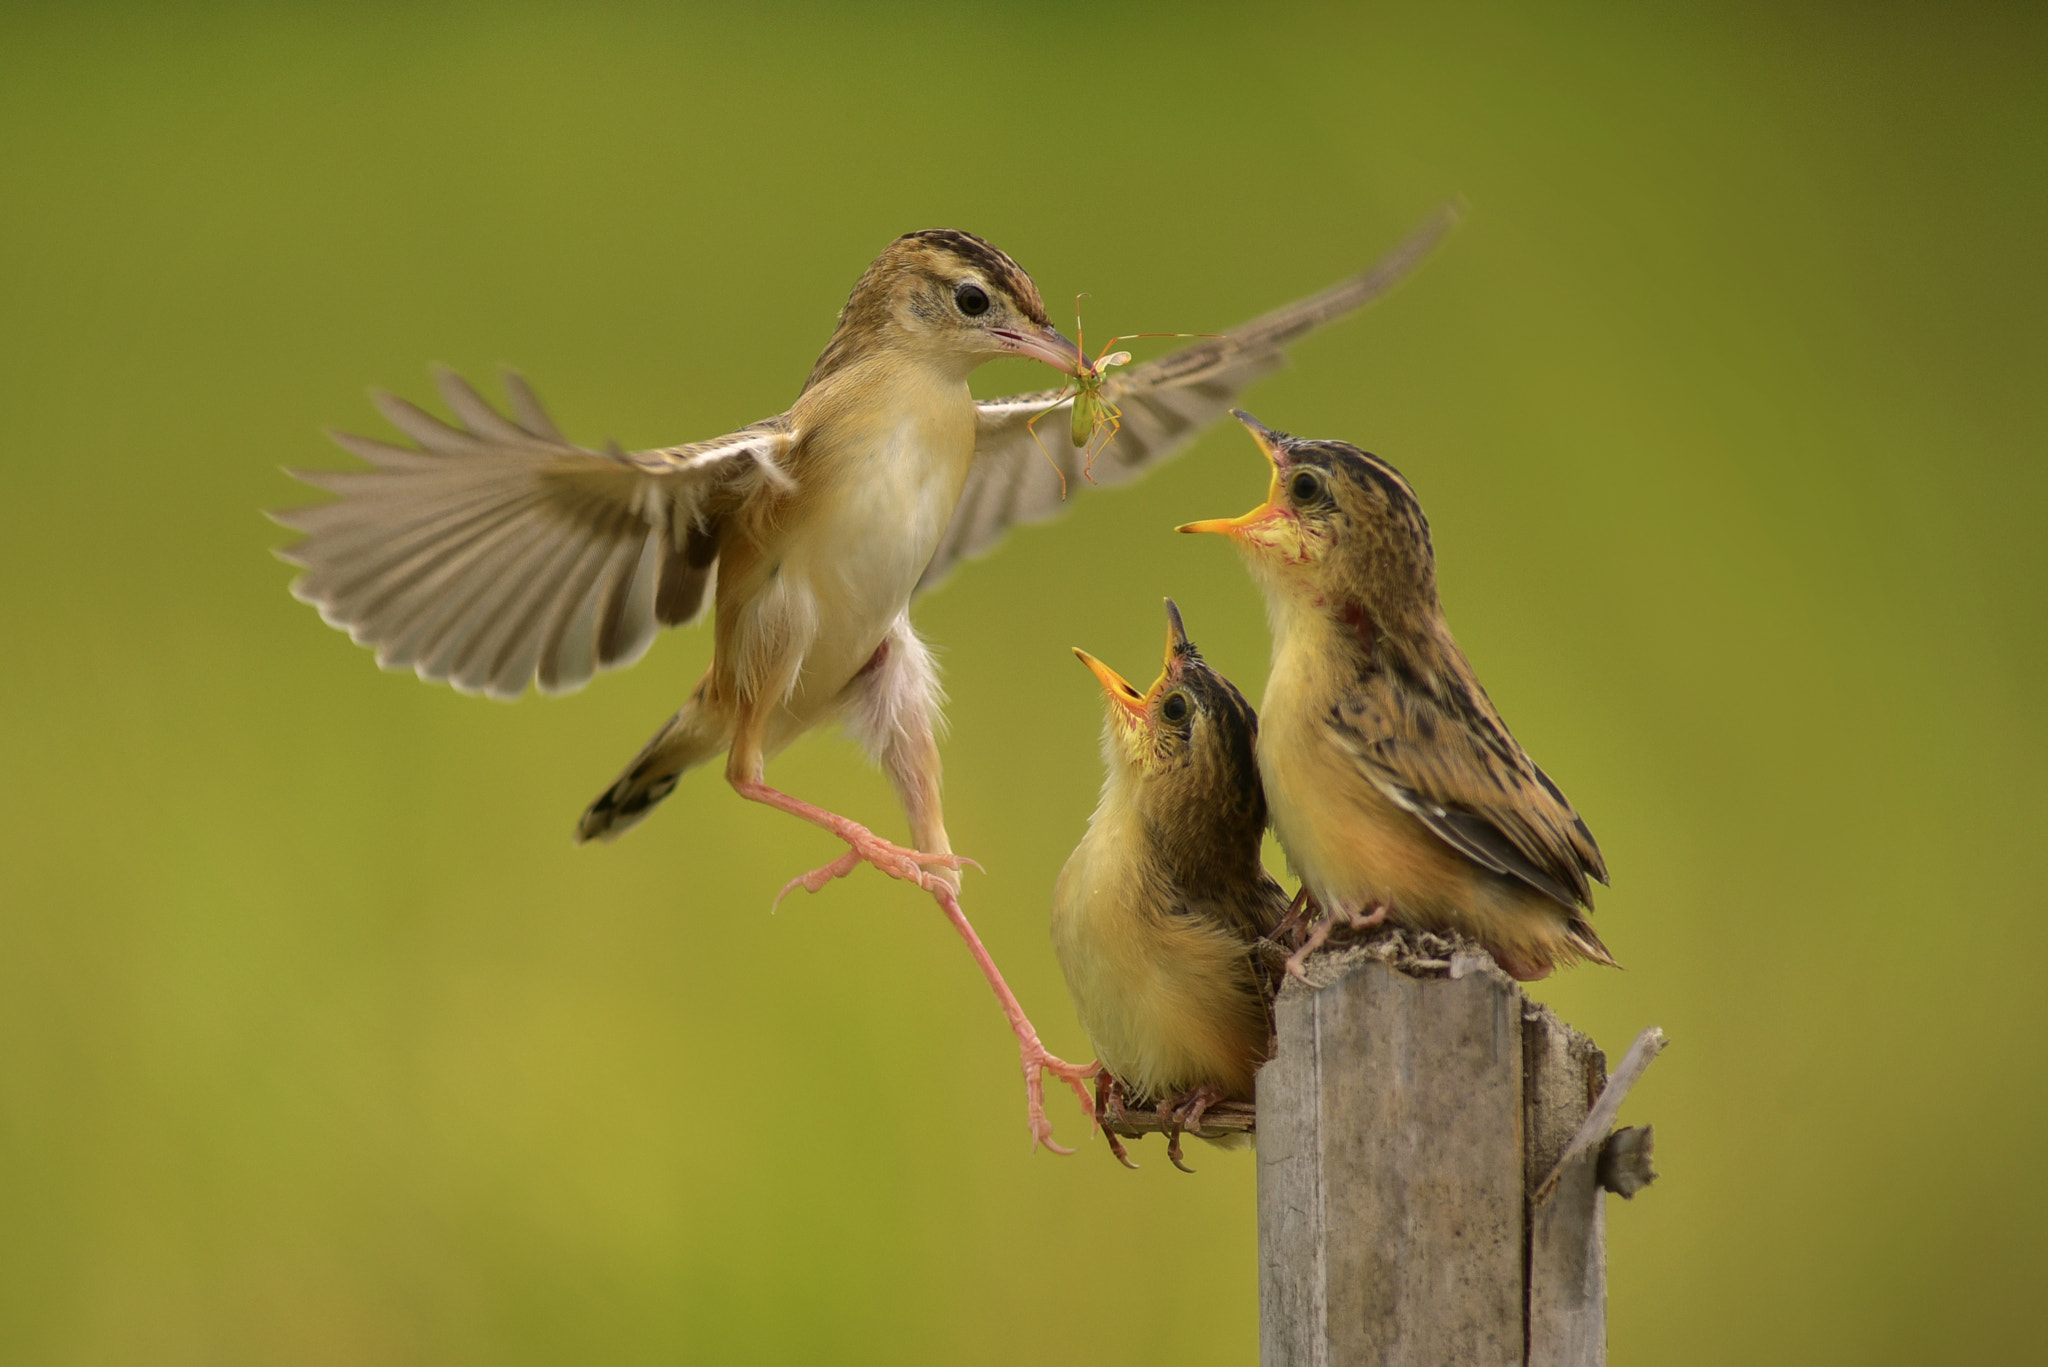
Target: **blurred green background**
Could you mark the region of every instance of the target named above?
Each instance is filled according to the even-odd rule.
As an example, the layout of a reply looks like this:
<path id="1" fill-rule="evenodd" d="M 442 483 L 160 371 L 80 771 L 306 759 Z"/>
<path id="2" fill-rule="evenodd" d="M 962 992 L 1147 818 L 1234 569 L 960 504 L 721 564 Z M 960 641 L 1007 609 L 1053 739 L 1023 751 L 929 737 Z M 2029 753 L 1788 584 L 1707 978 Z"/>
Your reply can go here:
<path id="1" fill-rule="evenodd" d="M 695 680 L 709 635 L 684 631 L 572 699 L 498 706 L 389 674 L 291 598 L 261 509 L 303 500 L 277 466 L 346 463 L 320 429 L 380 430 L 365 385 L 429 398 L 426 363 L 525 369 L 573 437 L 652 445 L 729 431 L 792 398 L 858 271 L 896 233 L 942 223 L 984 232 L 1030 268 L 1056 311 L 1085 288 L 1090 330 L 1222 328 L 1363 266 L 1449 195 L 1469 199 L 1467 226 L 1391 301 L 1311 341 L 1247 405 L 1275 425 L 1364 443 L 1406 471 L 1432 513 L 1450 617 L 1499 705 L 1597 829 L 1616 875 L 1597 922 L 1628 971 L 1573 971 L 1537 991 L 1615 1052 L 1650 1022 L 1676 1041 L 1627 1108 L 1658 1126 L 1663 1182 L 1610 1217 L 1612 1346 L 1617 1363 L 2016 1361 L 2048 1354 L 2043 845 L 2048 117 L 2042 24 L 2015 8 L 1448 6 L 1277 11 L 1179 6 L 535 7 L 10 6 L 0 20 L 0 586 L 11 649 L 0 696 L 0 1349 L 7 1363 L 1250 1362 L 1256 1342 L 1252 1161 L 1198 1156 L 1199 1175 L 1029 1152 L 1009 1036 L 965 954 L 927 901 L 868 872 L 768 914 L 772 892 L 835 847 L 699 773 L 622 845 L 573 849 L 572 820 Z M 1169 528 L 1251 506 L 1264 475 L 1242 434 L 1217 429 L 1171 469 L 1015 538 L 919 608 L 948 670 L 950 828 L 990 872 L 969 878 L 969 909 L 1057 1051 L 1086 1054 L 1045 937 L 1047 896 L 1096 796 L 1100 697 L 1070 645 L 1149 678 L 1171 592 L 1205 651 L 1257 697 L 1268 645 L 1257 596 L 1228 548 Z M 841 738 L 816 736 L 773 770 L 785 788 L 902 831 L 885 785 Z M 983 372 L 984 393 L 1046 382 L 1022 365 Z"/>

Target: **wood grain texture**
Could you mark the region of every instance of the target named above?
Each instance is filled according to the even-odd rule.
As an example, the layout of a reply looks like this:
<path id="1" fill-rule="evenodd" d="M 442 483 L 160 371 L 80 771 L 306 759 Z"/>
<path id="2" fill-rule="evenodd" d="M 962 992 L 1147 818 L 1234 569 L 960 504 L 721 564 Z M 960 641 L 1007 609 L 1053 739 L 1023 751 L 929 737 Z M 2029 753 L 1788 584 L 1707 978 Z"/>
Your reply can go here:
<path id="1" fill-rule="evenodd" d="M 1522 1012 L 1525 1128 L 1524 1179 L 1531 1194 L 1529 1213 L 1527 1360 L 1529 1367 L 1603 1367 L 1605 1360 L 1604 1202 L 1591 1161 L 1569 1166 L 1549 1200 L 1537 1203 L 1533 1194 L 1564 1156 L 1606 1080 L 1604 1057 L 1590 1039 L 1557 1019 L 1546 1007 L 1528 1002 Z"/>
<path id="2" fill-rule="evenodd" d="M 1443 978 L 1415 978 L 1370 959 L 1352 962 L 1317 992 L 1291 982 L 1277 1003 L 1278 1053 L 1259 1078 L 1262 1362 L 1271 1367 L 1372 1363 L 1401 1367 L 1456 1363 L 1482 1367 L 1518 1367 L 1524 1360 L 1523 1295 L 1525 1166 L 1521 1147 L 1523 1058 L 1520 991 L 1488 961 L 1465 957 Z"/>
<path id="3" fill-rule="evenodd" d="M 1669 1043 L 1661 1028 L 1649 1027 L 1640 1033 L 1600 1091 L 1579 1128 L 1549 1174 L 1535 1189 L 1533 1199 L 1539 1204 L 1547 1200 L 1570 1166 L 1583 1158 L 1596 1155 L 1613 1133 L 1621 1105 L 1649 1065 Z"/>

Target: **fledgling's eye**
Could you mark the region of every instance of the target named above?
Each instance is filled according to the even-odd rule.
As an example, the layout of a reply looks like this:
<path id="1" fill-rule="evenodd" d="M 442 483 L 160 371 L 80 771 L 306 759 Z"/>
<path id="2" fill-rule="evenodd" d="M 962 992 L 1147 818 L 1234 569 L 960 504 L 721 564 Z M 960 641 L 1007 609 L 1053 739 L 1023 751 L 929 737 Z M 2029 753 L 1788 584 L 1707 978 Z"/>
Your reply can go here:
<path id="1" fill-rule="evenodd" d="M 970 317 L 979 317 L 988 310 L 990 303 L 987 293 L 979 286 L 971 282 L 964 282 L 956 287 L 955 296 L 956 305 L 962 313 Z"/>
<path id="2" fill-rule="evenodd" d="M 1323 482 L 1319 474 L 1308 470 L 1303 470 L 1293 475 L 1289 483 L 1289 493 L 1292 500 L 1298 504 L 1305 505 L 1316 501 L 1323 492 Z"/>
<path id="3" fill-rule="evenodd" d="M 1178 724 L 1186 720 L 1189 714 L 1190 706 L 1186 695 L 1176 691 L 1166 698 L 1162 706 L 1162 717 L 1170 724 Z"/>

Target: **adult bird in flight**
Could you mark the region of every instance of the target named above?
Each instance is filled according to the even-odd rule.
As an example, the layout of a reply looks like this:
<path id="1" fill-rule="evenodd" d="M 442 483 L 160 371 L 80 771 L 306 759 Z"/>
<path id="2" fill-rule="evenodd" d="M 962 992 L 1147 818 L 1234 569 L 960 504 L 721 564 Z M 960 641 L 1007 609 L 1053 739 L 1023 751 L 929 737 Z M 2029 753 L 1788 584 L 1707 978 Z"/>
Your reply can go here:
<path id="1" fill-rule="evenodd" d="M 506 376 L 511 416 L 501 415 L 455 374 L 437 376 L 453 426 L 394 396 L 376 395 L 378 408 L 416 447 L 335 433 L 369 470 L 293 472 L 337 500 L 275 515 L 304 538 L 280 553 L 305 569 L 292 591 L 391 668 L 495 698 L 568 691 L 645 653 L 659 627 L 687 624 L 714 603 L 714 659 L 683 705 L 581 818 L 578 840 L 609 840 L 640 821 L 689 768 L 722 753 L 735 791 L 823 827 L 848 845 L 840 858 L 791 882 L 815 891 L 864 862 L 928 889 L 967 941 L 1019 1038 L 1033 1139 L 1052 1147 L 1041 1099 L 1046 1071 L 1070 1083 L 1087 1109 L 1086 1067 L 1064 1063 L 1046 1050 L 957 904 L 957 869 L 941 816 L 936 670 L 907 613 L 913 597 L 1017 524 L 1054 516 L 1084 454 L 1059 436 L 1042 445 L 1025 424 L 1058 403 L 1053 392 L 977 404 L 967 384 L 972 370 L 997 356 L 1029 356 L 1071 375 L 1084 361 L 1050 322 L 1036 285 L 1010 257 L 973 234 L 940 228 L 901 236 L 865 270 L 791 409 L 713 440 L 636 452 L 575 446 L 559 432 L 521 378 Z M 1182 448 L 1254 378 L 1280 365 L 1288 341 L 1381 295 L 1430 249 L 1455 219 L 1442 210 L 1374 269 L 1236 330 L 1117 375 L 1103 390 L 1124 412 L 1116 445 L 1093 463 L 1094 484 L 1126 481 Z M 903 846 L 767 784 L 766 762 L 808 729 L 839 720 L 886 772 L 908 815 L 913 845 Z"/>

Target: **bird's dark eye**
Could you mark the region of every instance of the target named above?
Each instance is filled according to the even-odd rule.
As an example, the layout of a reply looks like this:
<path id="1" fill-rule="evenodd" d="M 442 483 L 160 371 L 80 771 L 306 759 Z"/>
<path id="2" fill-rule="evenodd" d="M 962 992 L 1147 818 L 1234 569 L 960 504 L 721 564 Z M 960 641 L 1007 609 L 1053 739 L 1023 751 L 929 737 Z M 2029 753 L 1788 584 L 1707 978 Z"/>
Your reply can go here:
<path id="1" fill-rule="evenodd" d="M 1162 706 L 1162 716 L 1169 723 L 1176 725 L 1186 720 L 1190 709 L 1189 701 L 1186 695 L 1176 691 L 1167 697 Z"/>
<path id="2" fill-rule="evenodd" d="M 956 287 L 955 294 L 956 305 L 962 313 L 970 317 L 978 317 L 988 310 L 990 303 L 987 293 L 979 286 L 970 282 L 964 282 Z"/>
<path id="3" fill-rule="evenodd" d="M 1313 472 L 1304 470 L 1294 474 L 1289 483 L 1289 494 L 1296 504 L 1307 504 L 1313 502 L 1321 495 L 1323 488 L 1321 477 Z"/>

